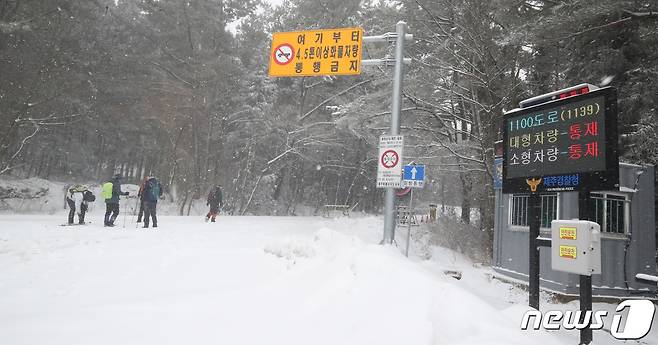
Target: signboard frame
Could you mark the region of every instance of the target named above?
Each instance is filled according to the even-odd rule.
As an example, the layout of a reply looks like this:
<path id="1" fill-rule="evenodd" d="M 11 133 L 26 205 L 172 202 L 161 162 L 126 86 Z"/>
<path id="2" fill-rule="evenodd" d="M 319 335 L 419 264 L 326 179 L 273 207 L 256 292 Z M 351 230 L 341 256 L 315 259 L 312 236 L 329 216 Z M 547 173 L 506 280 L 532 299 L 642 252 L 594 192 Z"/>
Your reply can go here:
<path id="1" fill-rule="evenodd" d="M 424 164 L 406 164 L 408 165 L 403 165 L 402 170 L 403 174 L 401 182 L 401 187 L 404 188 L 408 187 L 413 188 L 424 188 L 425 178 L 425 174 L 426 168 Z M 423 178 L 419 178 L 413 179 L 412 178 L 406 179 L 406 171 L 408 168 L 411 169 L 415 168 L 422 173 L 419 175 Z"/>
<path id="2" fill-rule="evenodd" d="M 619 163 L 617 117 L 617 93 L 614 88 L 606 87 L 584 94 L 553 101 L 526 108 L 512 110 L 504 114 L 503 119 L 503 194 L 553 191 L 610 190 L 618 190 L 619 182 Z M 507 124 L 509 119 L 531 113 L 539 112 L 549 109 L 568 105 L 572 103 L 584 101 L 602 96 L 604 100 L 604 117 L 605 169 L 586 172 L 576 172 L 564 171 L 558 174 L 534 175 L 508 178 L 509 160 L 508 154 L 509 150 L 509 129 Z M 564 187 L 546 190 L 543 181 L 546 177 L 556 177 L 565 175 L 578 175 L 579 183 L 575 186 Z M 531 190 L 529 179 L 536 180 L 542 178 L 542 183 L 534 184 L 537 190 Z"/>
<path id="3" fill-rule="evenodd" d="M 303 77 L 349 75 L 361 75 L 364 31 L 363 27 L 349 27 L 347 28 L 334 28 L 280 32 L 273 33 L 270 50 L 268 73 L 269 77 Z M 281 48 L 286 48 L 284 52 Z"/>
<path id="4" fill-rule="evenodd" d="M 379 137 L 378 154 L 377 183 L 376 188 L 400 188 L 400 184 L 402 179 L 402 166 L 404 143 L 404 136 L 400 135 L 383 135 Z M 397 159 L 392 166 L 388 167 L 384 158 L 383 157 L 390 153 Z"/>

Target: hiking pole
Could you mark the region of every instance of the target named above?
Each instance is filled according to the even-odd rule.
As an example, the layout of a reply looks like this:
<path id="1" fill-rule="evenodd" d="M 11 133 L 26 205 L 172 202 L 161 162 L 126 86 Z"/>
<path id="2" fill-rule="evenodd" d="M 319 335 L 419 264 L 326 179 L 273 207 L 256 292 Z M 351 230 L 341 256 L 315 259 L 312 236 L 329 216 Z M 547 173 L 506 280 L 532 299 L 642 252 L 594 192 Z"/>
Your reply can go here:
<path id="1" fill-rule="evenodd" d="M 138 196 L 136 199 L 135 207 L 133 211 L 133 215 L 132 219 L 135 223 L 135 229 L 139 228 L 138 227 L 138 223 L 135 221 L 135 217 L 139 212 L 138 207 L 142 205 L 139 205 L 140 201 L 140 199 Z"/>
<path id="2" fill-rule="evenodd" d="M 124 210 L 123 215 L 124 213 L 123 220 L 123 227 L 125 230 L 126 218 L 127 207 L 128 201 L 128 197 L 126 197 L 126 202 L 124 208 Z"/>

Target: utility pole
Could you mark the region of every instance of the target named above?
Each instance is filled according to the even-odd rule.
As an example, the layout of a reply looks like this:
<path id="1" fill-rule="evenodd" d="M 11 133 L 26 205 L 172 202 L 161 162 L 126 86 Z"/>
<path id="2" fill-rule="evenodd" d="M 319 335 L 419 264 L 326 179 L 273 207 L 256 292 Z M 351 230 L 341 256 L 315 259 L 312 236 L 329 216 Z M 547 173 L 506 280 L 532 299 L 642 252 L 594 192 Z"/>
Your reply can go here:
<path id="1" fill-rule="evenodd" d="M 393 91 L 391 105 L 391 118 L 390 135 L 399 135 L 400 129 L 400 117 L 402 98 L 401 100 L 403 79 L 403 65 L 412 61 L 404 58 L 404 44 L 406 40 L 410 40 L 414 37 L 406 32 L 407 26 L 405 22 L 399 21 L 396 25 L 396 29 L 395 33 L 388 33 L 383 35 L 364 37 L 364 42 L 386 42 L 391 43 L 395 42 L 395 54 L 394 59 L 385 59 L 363 60 L 361 65 L 377 65 L 394 66 L 393 77 Z M 387 187 L 385 193 L 384 228 L 384 233 L 382 243 L 389 244 L 393 242 L 395 234 L 395 215 L 394 217 L 395 188 Z"/>

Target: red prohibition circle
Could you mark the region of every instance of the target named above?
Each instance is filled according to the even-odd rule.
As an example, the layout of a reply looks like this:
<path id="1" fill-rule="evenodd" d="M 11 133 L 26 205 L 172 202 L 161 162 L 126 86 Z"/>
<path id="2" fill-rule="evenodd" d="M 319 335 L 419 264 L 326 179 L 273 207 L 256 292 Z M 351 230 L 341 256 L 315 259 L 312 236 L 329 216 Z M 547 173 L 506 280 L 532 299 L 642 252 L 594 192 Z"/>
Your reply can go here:
<path id="1" fill-rule="evenodd" d="M 394 150 L 386 150 L 382 155 L 380 159 L 381 163 L 385 168 L 389 168 L 389 169 L 394 167 L 398 164 L 399 160 L 399 156 L 397 152 Z M 385 160 L 385 158 L 390 155 L 391 159 L 389 161 Z"/>
<path id="2" fill-rule="evenodd" d="M 286 65 L 290 63 L 293 59 L 294 49 L 291 45 L 287 43 L 283 43 L 276 47 L 273 53 L 274 62 L 279 65 Z"/>
<path id="3" fill-rule="evenodd" d="M 400 197 L 407 195 L 411 190 L 411 187 L 405 187 L 407 188 L 399 189 L 396 191 L 396 195 Z"/>

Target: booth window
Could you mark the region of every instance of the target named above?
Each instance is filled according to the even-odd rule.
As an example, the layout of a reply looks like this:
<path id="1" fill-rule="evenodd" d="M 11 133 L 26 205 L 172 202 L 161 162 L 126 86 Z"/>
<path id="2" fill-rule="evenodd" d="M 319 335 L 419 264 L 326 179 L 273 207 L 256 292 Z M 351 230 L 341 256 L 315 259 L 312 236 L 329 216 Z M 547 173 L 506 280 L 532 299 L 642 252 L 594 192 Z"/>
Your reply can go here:
<path id="1" fill-rule="evenodd" d="M 630 206 L 630 202 L 626 195 L 609 193 L 591 193 L 590 197 L 593 201 L 589 210 L 589 219 L 597 223 L 601 226 L 601 231 L 605 233 L 627 234 Z"/>
<path id="2" fill-rule="evenodd" d="M 510 199 L 510 216 L 509 223 L 513 226 L 528 227 L 528 204 L 529 196 L 526 194 L 513 194 Z M 552 220 L 558 219 L 558 200 L 557 193 L 541 194 L 541 228 L 550 228 Z"/>

